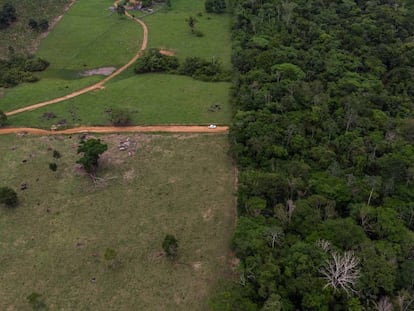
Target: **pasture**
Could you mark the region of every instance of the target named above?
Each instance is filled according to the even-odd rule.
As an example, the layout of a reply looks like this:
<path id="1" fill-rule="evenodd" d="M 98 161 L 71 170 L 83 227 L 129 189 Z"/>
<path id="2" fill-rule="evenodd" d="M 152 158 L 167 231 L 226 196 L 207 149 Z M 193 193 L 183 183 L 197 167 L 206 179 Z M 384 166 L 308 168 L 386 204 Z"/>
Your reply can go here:
<path id="1" fill-rule="evenodd" d="M 114 135 L 98 136 L 110 147 L 102 157 L 98 176 L 107 180 L 96 187 L 76 164 L 76 147 L 79 141 L 78 135 L 37 137 L 12 135 L 0 137 L 0 152 L 3 164 L 0 170 L 1 185 L 11 186 L 18 191 L 20 206 L 11 210 L 0 206 L 0 310 L 32 310 L 25 297 L 34 292 L 41 294 L 45 304 L 52 310 L 206 310 L 208 298 L 219 277 L 228 270 L 228 242 L 234 223 L 233 173 L 231 160 L 227 154 L 228 144 L 226 135 L 140 135 Z M 179 239 L 179 255 L 175 262 L 162 255 L 161 241 L 166 234 L 173 234 Z M 113 266 L 103 257 L 107 248 L 115 250 L 117 265 Z M 118 144 L 128 140 L 131 144 L 127 151 L 119 151 Z M 58 168 L 55 173 L 48 169 L 49 162 L 57 162 Z M 52 157 L 52 150 L 58 150 L 62 156 L 59 160 Z M 27 183 L 27 190 L 19 190 L 22 183 Z"/>
<path id="2" fill-rule="evenodd" d="M 16 126 L 30 125 L 36 127 L 49 129 L 51 125 L 63 120 L 65 125 L 71 127 L 79 125 L 110 125 L 108 112 L 112 108 L 122 108 L 130 112 L 131 124 L 141 125 L 160 124 L 207 124 L 212 123 L 227 124 L 231 117 L 231 113 L 228 102 L 229 92 L 229 83 L 222 82 L 218 83 L 209 83 L 195 80 L 188 77 L 162 74 L 146 74 L 142 75 L 119 78 L 107 85 L 105 89 L 83 95 L 61 103 L 48 106 L 26 113 L 19 114 L 9 117 L 10 123 Z M 48 120 L 42 117 L 48 112 L 53 112 L 57 118 Z M 209 109 L 215 105 L 220 105 L 221 109 L 216 111 Z"/>

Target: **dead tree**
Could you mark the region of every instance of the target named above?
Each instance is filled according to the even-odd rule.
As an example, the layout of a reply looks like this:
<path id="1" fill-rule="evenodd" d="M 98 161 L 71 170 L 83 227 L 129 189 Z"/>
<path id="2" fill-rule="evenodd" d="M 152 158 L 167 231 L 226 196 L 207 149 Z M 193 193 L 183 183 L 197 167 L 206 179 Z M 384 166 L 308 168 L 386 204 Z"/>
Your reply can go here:
<path id="1" fill-rule="evenodd" d="M 327 260 L 325 264 L 320 271 L 323 275 L 327 282 L 323 289 L 328 287 L 332 287 L 334 291 L 344 290 L 349 297 L 352 293 L 356 293 L 354 287 L 360 276 L 359 271 L 357 268 L 359 264 L 359 259 L 355 256 L 353 252 L 346 252 L 342 255 L 336 252 L 332 252 L 330 260 Z"/>

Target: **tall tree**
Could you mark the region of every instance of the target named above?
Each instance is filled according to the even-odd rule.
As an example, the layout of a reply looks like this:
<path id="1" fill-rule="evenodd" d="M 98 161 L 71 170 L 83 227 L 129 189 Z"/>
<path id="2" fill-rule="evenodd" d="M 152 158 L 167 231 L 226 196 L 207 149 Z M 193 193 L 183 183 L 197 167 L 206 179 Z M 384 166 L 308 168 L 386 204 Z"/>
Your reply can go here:
<path id="1" fill-rule="evenodd" d="M 86 172 L 94 176 L 98 167 L 98 161 L 101 154 L 107 150 L 107 145 L 102 143 L 100 139 L 89 139 L 86 141 L 81 141 L 80 145 L 78 148 L 77 153 L 83 153 L 83 155 L 76 163 L 82 164 Z"/>

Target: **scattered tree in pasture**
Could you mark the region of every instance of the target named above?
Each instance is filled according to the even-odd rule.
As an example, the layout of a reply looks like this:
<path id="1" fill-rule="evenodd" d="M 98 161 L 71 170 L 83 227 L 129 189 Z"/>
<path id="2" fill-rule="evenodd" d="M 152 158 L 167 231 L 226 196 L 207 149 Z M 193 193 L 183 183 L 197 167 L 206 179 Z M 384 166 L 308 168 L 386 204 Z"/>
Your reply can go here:
<path id="1" fill-rule="evenodd" d="M 49 163 L 49 169 L 53 171 L 54 173 L 57 169 L 57 164 L 55 163 Z"/>
<path id="2" fill-rule="evenodd" d="M 18 203 L 18 199 L 17 194 L 14 190 L 8 187 L 0 187 L 0 202 L 8 207 L 16 207 Z"/>
<path id="3" fill-rule="evenodd" d="M 167 257 L 174 258 L 177 256 L 178 252 L 178 241 L 175 237 L 174 235 L 167 234 L 164 239 L 162 243 L 162 247 Z"/>
<path id="4" fill-rule="evenodd" d="M 100 139 L 89 139 L 86 141 L 81 141 L 77 151 L 77 153 L 83 153 L 83 156 L 75 163 L 81 164 L 87 173 L 88 173 L 92 176 L 94 176 L 98 167 L 98 162 L 100 155 L 108 149 L 107 145 L 102 143 Z"/>

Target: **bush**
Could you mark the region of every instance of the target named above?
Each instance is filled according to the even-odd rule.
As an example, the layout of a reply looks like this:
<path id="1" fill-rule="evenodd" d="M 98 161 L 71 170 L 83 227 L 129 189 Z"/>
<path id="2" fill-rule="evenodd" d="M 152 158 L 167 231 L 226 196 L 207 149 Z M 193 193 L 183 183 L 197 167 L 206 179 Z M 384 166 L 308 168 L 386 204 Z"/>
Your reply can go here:
<path id="1" fill-rule="evenodd" d="M 179 62 L 177 57 L 173 56 L 162 55 L 158 49 L 150 49 L 140 58 L 137 61 L 135 69 L 135 73 L 161 72 L 172 72 L 179 67 Z"/>
<path id="2" fill-rule="evenodd" d="M 4 112 L 0 110 L 0 127 L 5 126 L 7 122 L 7 117 Z"/>
<path id="3" fill-rule="evenodd" d="M 175 236 L 167 234 L 165 237 L 163 242 L 162 245 L 164 251 L 168 258 L 169 257 L 176 257 L 178 252 L 178 241 L 175 237 Z"/>
<path id="4" fill-rule="evenodd" d="M 8 187 L 0 187 L 0 203 L 4 204 L 8 207 L 13 207 L 17 206 L 18 202 L 18 200 L 17 193 L 12 189 Z"/>
<path id="5" fill-rule="evenodd" d="M 59 151 L 55 150 L 53 150 L 53 158 L 58 159 L 62 156 L 61 155 Z"/>
<path id="6" fill-rule="evenodd" d="M 55 163 L 49 163 L 49 169 L 53 171 L 54 173 L 57 169 L 57 164 Z"/>
<path id="7" fill-rule="evenodd" d="M 199 80 L 208 81 L 224 81 L 229 79 L 229 74 L 225 72 L 223 68 L 219 59 L 213 59 L 210 61 L 204 60 L 198 57 L 190 57 L 185 59 L 184 63 L 180 66 L 179 73 L 185 75 L 187 75 Z"/>
<path id="8" fill-rule="evenodd" d="M 113 126 L 125 126 L 129 124 L 130 124 L 131 120 L 129 111 L 121 108 L 112 108 L 110 112 L 109 120 Z"/>
<path id="9" fill-rule="evenodd" d="M 225 0 L 206 0 L 205 3 L 205 8 L 208 13 L 221 13 L 225 12 L 226 7 L 226 3 Z"/>

